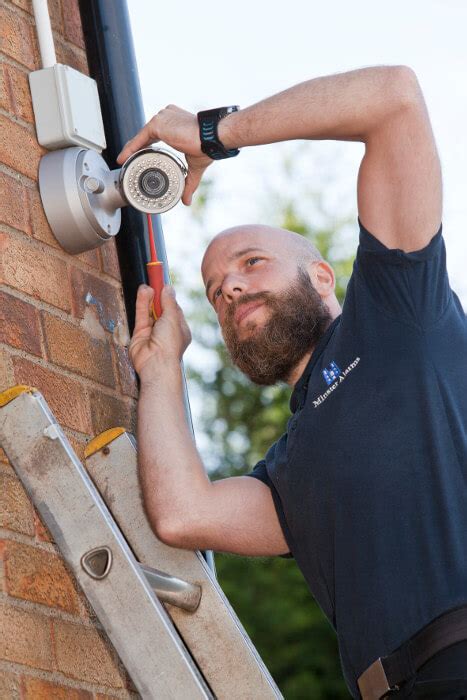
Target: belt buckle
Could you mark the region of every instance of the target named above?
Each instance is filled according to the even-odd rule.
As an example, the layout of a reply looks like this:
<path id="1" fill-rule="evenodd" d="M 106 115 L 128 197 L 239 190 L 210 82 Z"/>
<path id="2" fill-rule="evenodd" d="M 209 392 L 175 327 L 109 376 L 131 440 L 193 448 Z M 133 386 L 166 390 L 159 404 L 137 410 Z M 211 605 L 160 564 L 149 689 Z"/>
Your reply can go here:
<path id="1" fill-rule="evenodd" d="M 363 700 L 378 700 L 390 692 L 400 689 L 397 686 L 390 687 L 382 662 L 381 657 L 378 657 L 361 675 L 357 681 Z"/>

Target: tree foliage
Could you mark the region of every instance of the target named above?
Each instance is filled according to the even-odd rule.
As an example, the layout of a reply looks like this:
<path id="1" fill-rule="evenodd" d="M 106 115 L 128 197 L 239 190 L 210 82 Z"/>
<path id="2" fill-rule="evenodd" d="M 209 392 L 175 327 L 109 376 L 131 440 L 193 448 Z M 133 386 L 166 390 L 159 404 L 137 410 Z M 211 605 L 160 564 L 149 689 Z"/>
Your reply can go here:
<path id="1" fill-rule="evenodd" d="M 219 580 L 236 611 L 287 700 L 317 700 L 349 698 L 341 674 L 335 633 L 312 597 L 294 560 L 278 558 L 245 558 L 217 553 L 216 560 Z M 201 301 L 202 290 L 191 291 L 192 303 L 188 318 L 195 340 L 211 358 L 210 369 L 188 366 L 189 385 L 202 397 L 201 425 L 209 445 L 209 462 L 212 479 L 247 473 L 283 431 L 289 415 L 290 388 L 285 385 L 264 388 L 255 386 L 231 364 L 220 336 L 215 318 L 208 306 Z M 332 266 L 336 274 L 338 299 L 342 302 L 352 266 L 353 256 L 345 252 L 343 232 L 349 223 L 349 217 L 337 221 L 326 212 L 319 193 L 310 193 L 318 225 L 312 225 L 302 213 L 296 197 L 277 192 L 269 192 L 269 199 L 276 203 L 275 212 L 263 222 L 285 227 L 309 238 Z M 200 225 L 209 206 L 219 206 L 219 201 L 213 202 L 211 185 L 202 190 L 195 216 Z M 284 165 L 289 183 L 296 175 L 289 163 Z"/>

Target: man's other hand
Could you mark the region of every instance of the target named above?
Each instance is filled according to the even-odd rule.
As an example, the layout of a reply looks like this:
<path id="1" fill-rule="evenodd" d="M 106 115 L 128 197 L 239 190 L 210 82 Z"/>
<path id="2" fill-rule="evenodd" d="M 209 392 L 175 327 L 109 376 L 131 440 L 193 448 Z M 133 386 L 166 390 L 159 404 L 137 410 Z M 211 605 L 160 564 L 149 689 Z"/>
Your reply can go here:
<path id="1" fill-rule="evenodd" d="M 182 202 L 186 205 L 191 205 L 192 197 L 199 184 L 205 169 L 214 161 L 201 151 L 201 145 L 197 116 L 174 105 L 169 105 L 164 109 L 158 112 L 123 148 L 117 159 L 118 164 L 122 164 L 135 152 L 157 141 L 161 140 L 176 150 L 185 154 L 188 167 L 188 173 L 185 183 L 185 187 L 182 197 Z"/>
<path id="2" fill-rule="evenodd" d="M 174 289 L 168 285 L 164 286 L 161 295 L 162 315 L 155 323 L 152 315 L 151 306 L 153 295 L 153 289 L 146 285 L 141 285 L 138 290 L 136 305 L 136 315 L 135 326 L 129 349 L 130 358 L 136 371 L 139 375 L 142 382 L 151 380 L 164 367 L 171 363 L 179 364 L 184 352 L 191 341 L 191 333 L 187 324 L 182 310 L 176 301 Z"/>

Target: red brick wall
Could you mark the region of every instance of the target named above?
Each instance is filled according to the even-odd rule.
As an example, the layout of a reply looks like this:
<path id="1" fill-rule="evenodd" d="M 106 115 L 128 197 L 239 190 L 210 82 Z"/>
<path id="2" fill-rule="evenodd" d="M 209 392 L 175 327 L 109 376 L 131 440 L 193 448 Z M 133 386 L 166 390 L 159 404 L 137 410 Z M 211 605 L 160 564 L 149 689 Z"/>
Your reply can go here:
<path id="1" fill-rule="evenodd" d="M 37 170 L 43 150 L 36 141 L 27 72 L 40 68 L 38 47 L 30 0 L 0 0 L 1 51 L 0 56 L 0 319 L 0 391 L 17 383 L 39 387 L 80 457 L 87 439 L 107 428 L 120 425 L 133 429 L 136 392 L 135 378 L 123 343 L 128 334 L 117 258 L 113 241 L 97 250 L 73 257 L 60 250 L 43 213 L 37 185 Z M 0 459 L 0 698 L 85 700 L 135 697 L 124 670 L 50 538 L 4 454 Z M 58 61 L 87 73 L 87 63 L 76 0 L 48 0 Z"/>

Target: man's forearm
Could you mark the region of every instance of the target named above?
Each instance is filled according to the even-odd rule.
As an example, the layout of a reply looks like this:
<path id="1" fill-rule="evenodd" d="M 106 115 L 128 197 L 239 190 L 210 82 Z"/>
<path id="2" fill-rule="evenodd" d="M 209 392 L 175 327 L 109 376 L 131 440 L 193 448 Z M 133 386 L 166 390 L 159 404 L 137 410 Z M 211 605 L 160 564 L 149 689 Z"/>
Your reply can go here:
<path id="1" fill-rule="evenodd" d="M 170 529 L 185 521 L 195 505 L 203 490 L 210 487 L 210 482 L 205 472 L 186 419 L 183 395 L 183 384 L 181 368 L 174 360 L 173 365 L 165 366 L 147 382 L 142 382 L 138 406 L 138 450 L 139 474 L 146 510 L 151 523 L 156 530 Z"/>
<path id="2" fill-rule="evenodd" d="M 316 78 L 297 85 L 244 109 L 226 116 L 219 124 L 219 137 L 227 148 L 257 145 L 296 139 L 321 139 L 366 141 L 373 130 L 395 111 L 407 104 L 413 104 L 420 94 L 416 78 L 411 69 L 403 66 L 383 66 L 360 69 L 340 74 Z"/>

